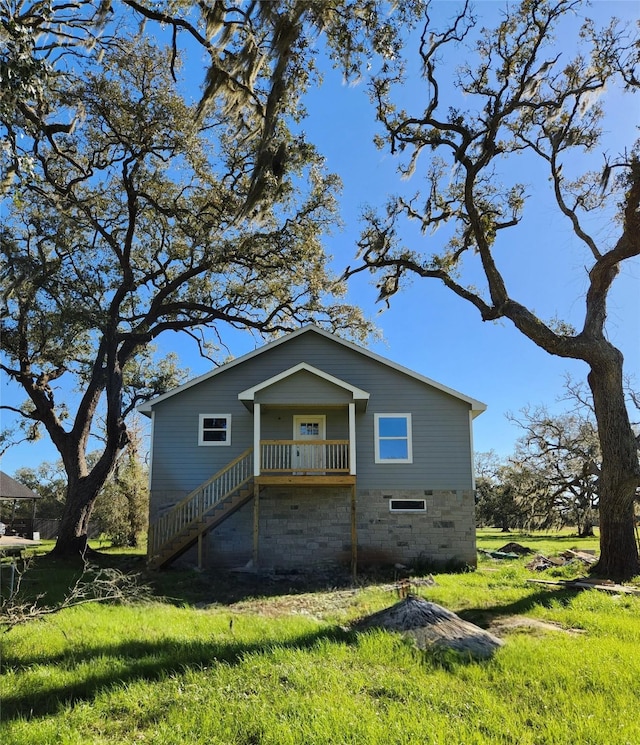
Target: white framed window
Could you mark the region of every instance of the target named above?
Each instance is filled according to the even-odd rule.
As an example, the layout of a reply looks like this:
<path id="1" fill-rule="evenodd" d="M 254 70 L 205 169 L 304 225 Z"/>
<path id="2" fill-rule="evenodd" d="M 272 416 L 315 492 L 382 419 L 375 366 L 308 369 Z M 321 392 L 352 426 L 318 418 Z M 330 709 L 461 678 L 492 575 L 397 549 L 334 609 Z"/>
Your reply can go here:
<path id="1" fill-rule="evenodd" d="M 426 499 L 389 499 L 389 508 L 390 512 L 426 512 Z"/>
<path id="2" fill-rule="evenodd" d="M 412 463 L 412 427 L 411 414 L 374 414 L 375 444 L 375 463 Z"/>
<path id="3" fill-rule="evenodd" d="M 199 421 L 198 444 L 201 446 L 229 446 L 231 443 L 231 414 L 199 414 Z"/>

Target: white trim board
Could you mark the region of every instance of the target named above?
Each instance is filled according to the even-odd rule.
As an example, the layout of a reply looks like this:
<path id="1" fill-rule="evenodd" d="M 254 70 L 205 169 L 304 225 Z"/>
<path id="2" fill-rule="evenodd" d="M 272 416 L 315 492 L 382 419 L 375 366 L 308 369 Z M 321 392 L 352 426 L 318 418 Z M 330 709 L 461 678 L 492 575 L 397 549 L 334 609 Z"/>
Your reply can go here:
<path id="1" fill-rule="evenodd" d="M 305 362 L 302 362 L 238 394 L 238 399 L 243 402 L 251 402 L 255 401 L 255 395 L 261 391 L 290 377 L 302 371 L 308 372 L 322 379 L 327 382 L 345 390 L 351 393 L 354 401 L 362 401 L 366 405 L 370 397 L 369 393 L 321 370 Z"/>
<path id="2" fill-rule="evenodd" d="M 149 416 L 155 405 L 177 394 L 247 361 L 261 354 L 303 334 L 312 332 L 338 343 L 356 352 L 376 361 L 469 404 L 474 418 L 486 410 L 486 404 L 478 400 L 468 396 L 368 350 L 352 342 L 348 341 L 314 325 L 310 324 L 280 337 L 271 342 L 189 381 L 138 406 L 136 410 Z"/>

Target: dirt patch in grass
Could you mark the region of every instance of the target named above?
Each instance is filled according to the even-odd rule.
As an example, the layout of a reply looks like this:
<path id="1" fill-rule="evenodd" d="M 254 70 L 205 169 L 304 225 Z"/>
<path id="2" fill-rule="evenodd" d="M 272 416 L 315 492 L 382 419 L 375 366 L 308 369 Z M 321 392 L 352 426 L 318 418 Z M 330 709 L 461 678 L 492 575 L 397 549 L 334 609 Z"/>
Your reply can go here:
<path id="1" fill-rule="evenodd" d="M 303 615 L 323 620 L 330 616 L 347 612 L 360 590 L 355 588 L 352 589 L 339 589 L 323 592 L 313 592 L 247 599 L 229 605 L 230 610 L 240 613 L 256 613 L 266 617 L 273 618 L 289 615 Z"/>
<path id="2" fill-rule="evenodd" d="M 290 607 L 315 613 L 317 598 L 336 594 L 340 598 L 350 597 L 364 587 L 389 583 L 390 576 L 359 576 L 355 585 L 349 572 L 336 570 L 311 574 L 279 574 L 275 573 L 261 574 L 252 572 L 175 570 L 169 569 L 162 572 L 148 573 L 147 581 L 154 589 L 156 596 L 182 604 L 187 603 L 199 607 L 221 605 L 242 609 L 262 607 L 271 614 L 279 614 L 277 608 Z M 323 607 L 330 604 L 330 600 L 322 600 Z"/>
<path id="3" fill-rule="evenodd" d="M 508 553 L 514 553 L 520 555 L 528 555 L 534 553 L 532 549 L 515 542 L 510 542 L 498 549 L 499 552 Z"/>

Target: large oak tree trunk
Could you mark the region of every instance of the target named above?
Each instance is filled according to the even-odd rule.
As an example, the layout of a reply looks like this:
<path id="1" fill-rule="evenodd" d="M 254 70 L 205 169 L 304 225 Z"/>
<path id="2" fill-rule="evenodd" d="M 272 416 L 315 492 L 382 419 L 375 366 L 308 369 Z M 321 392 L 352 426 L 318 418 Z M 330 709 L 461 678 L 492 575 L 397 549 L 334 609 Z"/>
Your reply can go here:
<path id="1" fill-rule="evenodd" d="M 593 523 L 593 515 L 590 509 L 578 518 L 578 536 L 582 538 L 594 536 Z"/>
<path id="2" fill-rule="evenodd" d="M 640 565 L 634 527 L 634 501 L 640 478 L 636 439 L 630 424 L 624 398 L 622 371 L 622 354 L 610 346 L 610 353 L 596 365 L 592 364 L 588 379 L 592 391 L 601 449 L 602 461 L 598 487 L 600 526 L 600 559 L 594 569 L 597 573 L 616 580 L 624 580 L 640 573 Z"/>
<path id="3" fill-rule="evenodd" d="M 96 501 L 104 485 L 114 468 L 119 448 L 113 445 L 113 438 L 111 438 L 96 465 L 87 473 L 83 446 L 79 443 L 70 446 L 63 457 L 68 480 L 65 504 L 56 543 L 52 553 L 57 556 L 73 557 L 86 554 L 87 549 L 90 517 Z"/>
<path id="4" fill-rule="evenodd" d="M 87 548 L 89 519 L 93 505 L 92 502 L 85 504 L 77 497 L 68 495 L 64 512 L 59 528 L 56 544 L 52 552 L 55 556 L 75 556 L 84 554 Z"/>
<path id="5" fill-rule="evenodd" d="M 107 376 L 100 369 L 96 384 L 88 389 L 78 415 L 79 426 L 67 437 L 61 440 L 59 446 L 68 480 L 65 504 L 56 544 L 52 553 L 57 556 L 71 556 L 84 555 L 87 550 L 90 517 L 95 503 L 103 487 L 115 468 L 118 454 L 127 444 L 128 436 L 125 423 L 121 415 L 122 369 L 121 361 L 114 361 L 116 344 L 112 335 L 108 357 L 110 370 Z M 89 469 L 86 451 L 91 425 L 102 390 L 107 391 L 107 410 L 105 432 L 105 446 L 97 462 Z M 131 346 L 130 355 L 135 350 Z"/>
<path id="6" fill-rule="evenodd" d="M 52 553 L 57 556 L 74 556 L 83 555 L 87 549 L 88 536 L 90 516 L 102 485 L 97 483 L 96 479 L 86 477 L 76 481 L 70 479 L 67 492 L 64 511 L 60 524 L 56 544 Z"/>

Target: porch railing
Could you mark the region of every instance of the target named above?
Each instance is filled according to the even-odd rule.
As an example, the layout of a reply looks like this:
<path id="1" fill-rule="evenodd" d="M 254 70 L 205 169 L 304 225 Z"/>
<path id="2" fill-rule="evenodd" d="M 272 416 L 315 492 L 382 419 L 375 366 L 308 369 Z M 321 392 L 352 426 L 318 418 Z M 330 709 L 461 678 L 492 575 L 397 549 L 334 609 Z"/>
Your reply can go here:
<path id="1" fill-rule="evenodd" d="M 308 473 L 349 473 L 350 468 L 349 457 L 349 440 L 325 440 L 310 442 L 306 440 L 260 440 L 260 474 L 295 473 L 301 472 Z"/>

